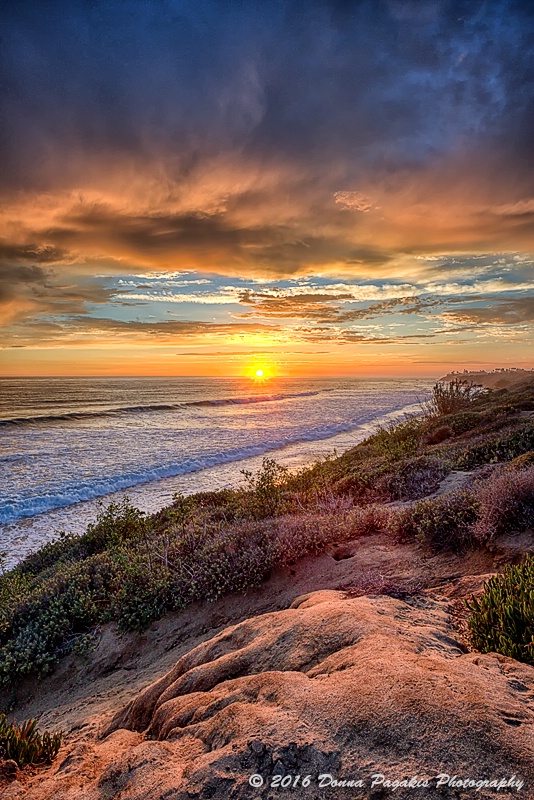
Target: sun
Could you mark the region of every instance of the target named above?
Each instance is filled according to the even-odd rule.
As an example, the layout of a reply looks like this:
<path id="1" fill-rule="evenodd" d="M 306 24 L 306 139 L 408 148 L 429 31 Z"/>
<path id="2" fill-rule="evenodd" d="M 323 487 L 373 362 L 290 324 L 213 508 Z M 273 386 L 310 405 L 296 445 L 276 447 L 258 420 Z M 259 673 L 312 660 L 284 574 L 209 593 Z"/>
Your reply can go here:
<path id="1" fill-rule="evenodd" d="M 244 367 L 243 374 L 251 380 L 257 383 L 264 383 L 269 381 L 276 376 L 276 366 L 271 359 L 259 358 L 254 358 L 247 363 Z"/>

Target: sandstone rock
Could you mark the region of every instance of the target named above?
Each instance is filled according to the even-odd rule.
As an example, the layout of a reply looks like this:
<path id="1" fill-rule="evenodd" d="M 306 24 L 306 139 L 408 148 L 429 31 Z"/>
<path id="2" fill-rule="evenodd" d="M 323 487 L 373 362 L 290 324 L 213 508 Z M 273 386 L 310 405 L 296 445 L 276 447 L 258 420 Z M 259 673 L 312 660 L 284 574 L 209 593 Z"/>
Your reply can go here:
<path id="1" fill-rule="evenodd" d="M 28 800 L 164 800 L 278 798 L 284 792 L 296 798 L 425 798 L 496 797 L 491 789 L 463 791 L 446 785 L 436 790 L 434 778 L 440 772 L 463 779 L 509 779 L 514 775 L 526 782 L 522 792 L 501 790 L 498 796 L 534 797 L 534 669 L 502 656 L 466 653 L 450 625 L 445 602 L 424 598 L 403 601 L 381 596 L 347 598 L 342 592 L 322 591 L 298 598 L 289 609 L 249 619 L 231 627 L 185 654 L 168 674 L 150 686 L 113 719 L 91 751 L 91 768 L 72 759 L 67 770 L 56 767 L 27 791 Z M 390 780 L 416 777 L 431 781 L 427 789 L 371 787 L 371 775 L 380 773 Z M 363 780 L 364 787 L 320 788 L 316 778 L 329 773 L 337 780 Z M 271 783 L 297 777 L 311 776 L 310 786 L 291 789 L 271 788 Z M 252 773 L 263 777 L 263 787 L 253 789 L 247 780 Z"/>

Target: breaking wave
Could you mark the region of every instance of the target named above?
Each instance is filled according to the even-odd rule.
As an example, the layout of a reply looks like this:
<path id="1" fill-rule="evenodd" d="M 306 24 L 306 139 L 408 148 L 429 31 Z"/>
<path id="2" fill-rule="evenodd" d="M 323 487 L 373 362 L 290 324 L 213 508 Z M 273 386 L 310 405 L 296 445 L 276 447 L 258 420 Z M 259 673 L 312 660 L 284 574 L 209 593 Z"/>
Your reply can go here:
<path id="1" fill-rule="evenodd" d="M 67 412 L 58 414 L 40 415 L 29 417 L 18 417 L 4 420 L 0 420 L 0 426 L 55 423 L 97 418 L 122 416 L 130 414 L 137 414 L 166 411 L 178 411 L 185 408 L 198 407 L 216 407 L 271 402 L 297 398 L 315 396 L 331 390 L 323 388 L 322 390 L 288 394 L 282 394 L 203 400 L 171 404 L 154 404 L 134 406 L 83 412 Z"/>
<path id="2" fill-rule="evenodd" d="M 0 523 L 11 523 L 18 520 L 100 497 L 141 484 L 189 473 L 201 471 L 208 468 L 249 458 L 260 455 L 302 442 L 323 440 L 345 432 L 354 430 L 384 416 L 384 412 L 371 412 L 341 423 L 332 424 L 297 432 L 292 436 L 273 438 L 263 442 L 206 455 L 199 458 L 188 458 L 150 466 L 146 468 L 109 476 L 96 476 L 75 482 L 69 481 L 49 488 L 47 492 L 30 498 L 15 496 L 0 502 Z"/>

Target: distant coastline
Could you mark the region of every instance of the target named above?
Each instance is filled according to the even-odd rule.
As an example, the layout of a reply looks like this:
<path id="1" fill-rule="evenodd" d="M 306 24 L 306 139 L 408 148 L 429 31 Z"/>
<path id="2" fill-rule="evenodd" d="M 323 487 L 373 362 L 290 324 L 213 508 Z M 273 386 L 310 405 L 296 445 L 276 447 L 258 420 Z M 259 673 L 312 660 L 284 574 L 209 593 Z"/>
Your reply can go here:
<path id="1" fill-rule="evenodd" d="M 511 367 L 513 368 L 500 368 L 489 371 L 482 370 L 478 371 L 452 371 L 438 380 L 441 382 L 449 382 L 456 379 L 463 379 L 490 389 L 504 389 L 523 384 L 527 384 L 534 381 L 534 370 L 529 370 Z"/>

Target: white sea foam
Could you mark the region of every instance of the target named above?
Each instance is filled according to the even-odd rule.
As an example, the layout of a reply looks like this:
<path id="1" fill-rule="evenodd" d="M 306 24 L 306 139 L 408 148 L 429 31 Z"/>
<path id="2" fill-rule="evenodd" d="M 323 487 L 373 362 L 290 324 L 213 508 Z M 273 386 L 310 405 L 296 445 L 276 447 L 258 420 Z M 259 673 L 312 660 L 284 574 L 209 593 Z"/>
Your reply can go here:
<path id="1" fill-rule="evenodd" d="M 0 418 L 40 420 L 35 422 L 0 427 L 0 549 L 8 552 L 8 563 L 13 563 L 63 529 L 81 532 L 96 513 L 98 498 L 115 499 L 127 492 L 138 507 L 151 512 L 169 502 L 174 491 L 190 492 L 239 484 L 241 468 L 257 469 L 266 453 L 292 468 L 336 448 L 340 453 L 370 433 L 378 421 L 397 415 L 424 397 L 431 382 L 330 380 L 326 381 L 280 380 L 267 388 L 236 380 L 186 379 L 77 379 L 49 381 L 0 381 Z"/>
<path id="2" fill-rule="evenodd" d="M 60 491 L 53 491 L 27 498 L 23 497 L 0 500 L 0 523 L 11 523 L 19 519 L 45 513 L 56 508 L 62 508 L 109 494 L 138 485 L 160 480 L 164 478 L 201 471 L 219 465 L 243 460 L 275 451 L 300 442 L 313 442 L 331 438 L 343 432 L 355 430 L 382 415 L 375 412 L 369 413 L 340 424 L 327 425 L 305 431 L 296 436 L 282 437 L 247 446 L 230 449 L 222 453 L 215 453 L 199 458 L 195 458 L 160 464 L 154 464 L 144 469 L 108 476 L 96 477 L 88 481 L 66 482 Z"/>

